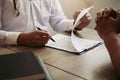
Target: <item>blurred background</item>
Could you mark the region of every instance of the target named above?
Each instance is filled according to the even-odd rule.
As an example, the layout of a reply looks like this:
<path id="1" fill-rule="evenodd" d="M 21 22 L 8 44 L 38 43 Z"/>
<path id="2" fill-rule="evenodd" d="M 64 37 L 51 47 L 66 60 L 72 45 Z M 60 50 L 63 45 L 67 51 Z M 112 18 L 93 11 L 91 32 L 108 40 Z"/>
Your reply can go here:
<path id="1" fill-rule="evenodd" d="M 118 9 L 119 8 L 120 10 L 120 0 L 59 0 L 63 9 L 64 12 L 67 17 L 67 18 L 72 19 L 73 17 L 73 15 L 76 10 L 80 10 L 84 8 L 87 8 L 91 6 L 95 6 L 90 12 L 92 16 L 92 21 L 88 26 L 88 28 L 94 28 L 95 26 L 95 21 L 96 13 L 101 9 L 108 7 L 110 7 Z M 51 33 L 54 33 L 54 31 L 52 31 L 52 29 L 49 30 L 53 32 Z"/>

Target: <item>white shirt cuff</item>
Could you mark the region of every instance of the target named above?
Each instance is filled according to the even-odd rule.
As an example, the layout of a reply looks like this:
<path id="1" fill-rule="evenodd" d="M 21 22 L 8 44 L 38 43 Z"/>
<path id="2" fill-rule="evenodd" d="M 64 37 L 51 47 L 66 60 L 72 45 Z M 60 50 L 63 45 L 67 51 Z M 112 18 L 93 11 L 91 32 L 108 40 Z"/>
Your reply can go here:
<path id="1" fill-rule="evenodd" d="M 74 20 L 71 20 L 69 23 L 69 25 L 67 31 L 71 31 L 73 27 L 73 24 Z"/>
<path id="2" fill-rule="evenodd" d="M 17 39 L 19 35 L 21 32 L 6 32 L 6 38 L 4 42 L 5 45 L 17 45 Z"/>

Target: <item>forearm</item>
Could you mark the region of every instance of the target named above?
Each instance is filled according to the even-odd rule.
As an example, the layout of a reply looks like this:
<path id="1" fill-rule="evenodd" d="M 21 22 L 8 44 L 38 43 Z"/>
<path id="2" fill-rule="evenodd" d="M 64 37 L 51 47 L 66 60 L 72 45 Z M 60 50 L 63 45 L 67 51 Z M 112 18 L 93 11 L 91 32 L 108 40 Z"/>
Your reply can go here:
<path id="1" fill-rule="evenodd" d="M 120 77 L 120 40 L 118 36 L 119 35 L 114 34 L 109 36 L 108 34 L 108 37 L 105 37 L 104 40 L 105 45 L 107 48 L 111 58 L 112 63 L 116 72 L 119 77 Z"/>
<path id="2" fill-rule="evenodd" d="M 50 21 L 52 27 L 55 31 L 59 32 L 70 31 L 72 29 L 74 20 L 70 20 L 65 18 L 61 18 L 57 19 L 59 18 L 55 19 L 54 17 L 54 19 Z M 54 20 L 54 21 L 53 22 L 53 20 Z"/>

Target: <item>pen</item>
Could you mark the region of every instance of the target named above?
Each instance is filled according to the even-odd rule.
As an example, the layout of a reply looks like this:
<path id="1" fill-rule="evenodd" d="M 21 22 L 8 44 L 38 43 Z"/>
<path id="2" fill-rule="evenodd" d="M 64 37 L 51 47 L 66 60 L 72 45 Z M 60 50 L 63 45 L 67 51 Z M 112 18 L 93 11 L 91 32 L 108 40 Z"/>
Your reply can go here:
<path id="1" fill-rule="evenodd" d="M 39 30 L 43 30 L 41 29 L 40 28 L 36 26 L 36 28 Z M 52 38 L 49 38 L 54 42 L 56 41 Z"/>

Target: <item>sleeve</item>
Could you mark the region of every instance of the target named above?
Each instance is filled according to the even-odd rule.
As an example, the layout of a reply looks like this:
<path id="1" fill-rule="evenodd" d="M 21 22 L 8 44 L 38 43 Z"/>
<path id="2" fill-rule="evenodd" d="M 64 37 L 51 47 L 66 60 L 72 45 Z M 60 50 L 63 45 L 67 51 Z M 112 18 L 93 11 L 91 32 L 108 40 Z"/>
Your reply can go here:
<path id="1" fill-rule="evenodd" d="M 2 4 L 1 0 L 0 0 L 0 46 L 5 45 L 17 45 L 17 39 L 20 33 L 21 32 L 10 32 L 2 30 L 1 29 L 2 29 L 2 25 L 1 21 L 2 17 Z"/>
<path id="2" fill-rule="evenodd" d="M 55 31 L 59 32 L 68 31 L 72 29 L 73 24 L 74 20 L 67 19 L 67 18 L 64 13 L 61 6 L 59 1 L 57 0 L 52 0 L 53 2 L 53 4 L 51 6 L 52 13 L 54 13 L 50 18 L 50 24 L 53 28 Z"/>

